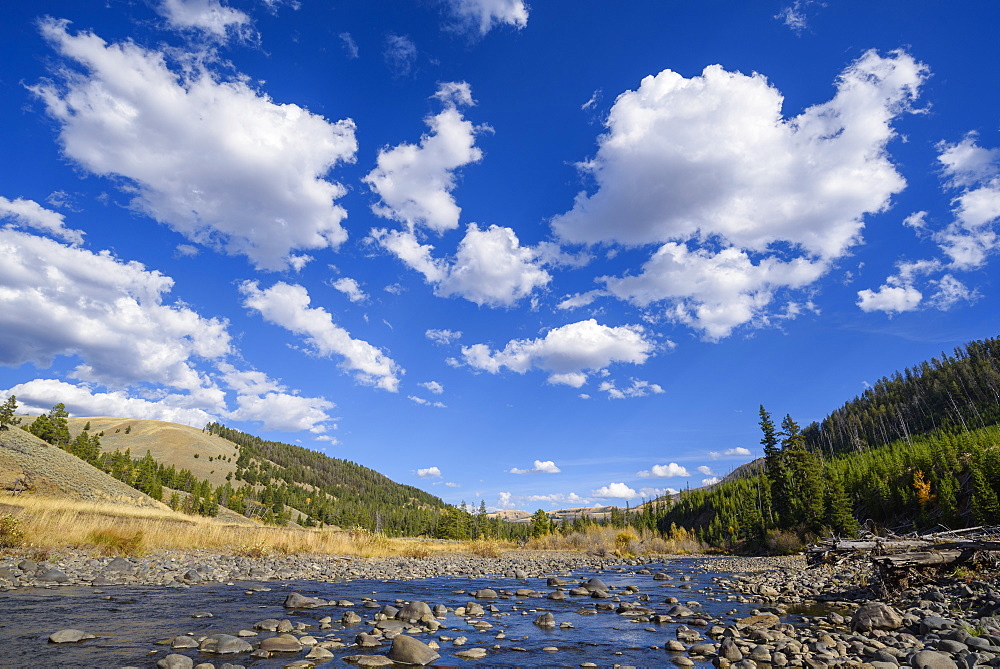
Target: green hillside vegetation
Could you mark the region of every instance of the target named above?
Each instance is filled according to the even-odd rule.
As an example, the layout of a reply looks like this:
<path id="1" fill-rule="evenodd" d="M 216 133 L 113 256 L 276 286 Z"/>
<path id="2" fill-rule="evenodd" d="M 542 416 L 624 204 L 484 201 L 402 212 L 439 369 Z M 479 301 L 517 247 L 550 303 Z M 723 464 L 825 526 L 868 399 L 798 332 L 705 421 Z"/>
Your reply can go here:
<path id="1" fill-rule="evenodd" d="M 705 543 L 726 548 L 789 550 L 814 537 L 827 534 L 852 536 L 860 525 L 917 531 L 942 526 L 952 529 L 1000 523 L 1000 341 L 994 339 L 972 343 L 938 359 L 883 379 L 822 421 L 802 429 L 787 415 L 778 431 L 765 407 L 760 407 L 761 442 L 765 455 L 759 468 L 747 468 L 710 489 L 684 491 L 659 521 L 661 531 L 673 525 L 694 530 Z"/>
<path id="2" fill-rule="evenodd" d="M 225 447 L 178 433 L 192 428 L 154 421 L 125 421 L 106 417 L 69 419 L 65 406 L 60 403 L 24 427 L 35 436 L 64 450 L 170 507 L 188 513 L 215 517 L 222 507 L 267 524 L 358 528 L 390 536 L 426 536 L 449 539 L 525 539 L 531 528 L 487 516 L 484 503 L 477 511 L 451 505 L 415 487 L 398 484 L 370 468 L 293 445 L 270 441 L 211 422 L 199 432 L 219 440 Z M 18 424 L 16 398 L 12 395 L 0 408 L 2 427 Z M 128 445 L 130 440 L 138 445 L 152 445 L 161 459 L 154 458 L 150 449 L 137 458 Z M 204 479 L 173 463 L 190 457 Z M 91 433 L 92 423 L 100 427 L 115 425 L 114 434 Z M 209 474 L 219 480 L 222 471 L 227 471 L 223 482 L 213 484 Z M 115 443 L 113 449 L 102 447 L 102 437 Z M 69 422 L 84 427 L 74 435 Z M 201 459 L 203 453 L 216 452 Z"/>

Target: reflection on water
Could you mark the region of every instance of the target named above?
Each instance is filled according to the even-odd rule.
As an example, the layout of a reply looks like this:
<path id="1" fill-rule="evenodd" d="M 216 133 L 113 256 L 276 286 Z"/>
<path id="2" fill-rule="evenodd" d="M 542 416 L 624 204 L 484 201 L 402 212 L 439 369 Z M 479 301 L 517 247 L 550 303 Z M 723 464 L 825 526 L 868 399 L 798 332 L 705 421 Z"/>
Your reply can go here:
<path id="1" fill-rule="evenodd" d="M 350 645 L 358 633 L 370 629 L 366 622 L 346 628 L 339 623 L 343 610 L 336 607 L 291 612 L 281 606 L 288 591 L 310 596 L 352 601 L 359 615 L 368 619 L 375 610 L 361 608 L 362 597 L 374 598 L 380 605 L 416 600 L 454 608 L 473 600 L 472 593 L 483 587 L 513 591 L 523 587 L 549 593 L 544 579 L 469 578 L 441 577 L 412 581 L 354 581 L 342 583 L 284 582 L 219 584 L 180 589 L 145 587 L 61 587 L 0 593 L 0 666 L 155 666 L 156 660 L 173 651 L 161 643 L 181 634 L 234 634 L 268 617 L 312 624 L 307 632 L 319 640 L 338 639 Z M 441 623 L 448 628 L 418 637 L 426 642 L 441 636 L 469 638 L 465 648 L 484 647 L 490 653 L 482 661 L 463 661 L 452 654 L 461 649 L 441 641 L 441 665 L 576 666 L 583 662 L 610 665 L 663 666 L 670 661 L 663 644 L 674 638 L 677 625 L 638 622 L 604 609 L 591 616 L 576 612 L 603 600 L 569 596 L 565 601 L 511 596 L 492 602 L 499 612 L 487 612 L 483 618 L 493 629 L 479 631 L 452 613 Z M 713 574 L 691 569 L 692 560 L 678 560 L 646 567 L 672 575 L 673 581 L 654 581 L 651 575 L 638 575 L 630 571 L 574 572 L 573 579 L 601 578 L 623 602 L 639 602 L 639 595 L 649 595 L 641 604 L 664 614 L 670 607 L 667 597 L 701 604 L 696 610 L 727 621 L 748 614 L 752 606 L 717 600 L 718 593 L 702 589 L 710 585 Z M 256 667 L 280 667 L 304 656 L 306 651 L 259 661 L 245 653 L 235 656 L 215 656 L 183 651 L 197 662 L 233 663 Z M 50 633 L 65 628 L 81 629 L 99 637 L 76 644 L 55 645 L 46 642 Z M 378 648 L 361 650 L 350 646 L 334 651 L 336 659 L 355 654 L 386 654 L 389 644 Z M 558 627 L 542 630 L 532 623 L 541 611 L 553 612 Z M 334 618 L 332 629 L 320 631 L 317 621 L 326 615 Z M 266 586 L 270 591 L 245 594 L 253 585 Z M 210 611 L 212 618 L 191 618 L 193 613 Z M 638 586 L 639 593 L 625 592 L 626 586 Z M 554 654 L 541 649 L 553 646 L 560 649 Z M 692 580 L 683 582 L 676 577 L 688 574 Z"/>

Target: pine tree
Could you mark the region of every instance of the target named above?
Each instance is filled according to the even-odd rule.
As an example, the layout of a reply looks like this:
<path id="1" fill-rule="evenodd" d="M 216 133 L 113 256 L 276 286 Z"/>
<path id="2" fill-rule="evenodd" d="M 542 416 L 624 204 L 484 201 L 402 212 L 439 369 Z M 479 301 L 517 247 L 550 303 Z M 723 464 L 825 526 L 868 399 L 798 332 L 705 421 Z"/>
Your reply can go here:
<path id="1" fill-rule="evenodd" d="M 789 504 L 785 462 L 780 448 L 775 425 L 770 415 L 761 404 L 759 410 L 760 419 L 759 424 L 763 434 L 761 442 L 765 456 L 765 470 L 768 489 L 765 496 L 769 498 L 771 503 L 767 510 L 767 517 L 771 528 L 781 522 L 781 514 L 787 511 Z"/>
<path id="2" fill-rule="evenodd" d="M 21 423 L 21 418 L 15 416 L 18 407 L 15 396 L 11 394 L 0 408 L 0 430 L 7 430 L 9 426 L 15 426 Z"/>

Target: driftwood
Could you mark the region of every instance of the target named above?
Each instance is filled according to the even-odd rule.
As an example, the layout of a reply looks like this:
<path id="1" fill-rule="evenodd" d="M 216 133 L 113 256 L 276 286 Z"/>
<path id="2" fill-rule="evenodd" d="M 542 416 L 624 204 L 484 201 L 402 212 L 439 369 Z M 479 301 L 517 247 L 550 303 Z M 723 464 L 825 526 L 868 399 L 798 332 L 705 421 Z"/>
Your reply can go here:
<path id="1" fill-rule="evenodd" d="M 904 538 L 895 536 L 886 537 L 866 536 L 858 540 L 842 540 L 833 538 L 808 547 L 806 553 L 810 564 L 841 564 L 848 561 L 869 559 L 873 563 L 883 595 L 913 586 L 935 581 L 948 571 L 965 564 L 976 566 L 984 562 L 996 562 L 1000 556 L 1000 527 L 976 527 L 959 530 L 949 530 Z"/>

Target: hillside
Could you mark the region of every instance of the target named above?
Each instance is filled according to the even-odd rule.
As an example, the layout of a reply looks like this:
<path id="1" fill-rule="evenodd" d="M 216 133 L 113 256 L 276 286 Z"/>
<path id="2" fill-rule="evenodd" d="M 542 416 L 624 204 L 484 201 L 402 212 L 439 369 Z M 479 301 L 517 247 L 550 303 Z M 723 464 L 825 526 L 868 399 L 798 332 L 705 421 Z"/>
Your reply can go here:
<path id="1" fill-rule="evenodd" d="M 163 508 L 162 504 L 63 450 L 51 445 L 16 427 L 0 431 L 0 489 L 9 493 L 30 492 L 85 501 L 119 504 L 134 506 Z"/>
<path id="2" fill-rule="evenodd" d="M 113 417 L 80 417 L 67 419 L 71 437 L 75 437 L 86 425 L 90 425 L 90 434 L 104 434 L 100 438 L 102 452 L 130 450 L 132 458 L 141 458 L 148 450 L 156 462 L 179 469 L 188 469 L 197 479 L 209 480 L 213 486 L 224 485 L 227 474 L 235 477 L 238 448 L 229 441 L 190 426 L 161 421 L 142 419 L 128 419 Z"/>
<path id="3" fill-rule="evenodd" d="M 751 547 L 774 541 L 785 543 L 831 532 L 842 535 L 854 533 L 860 523 L 905 531 L 922 531 L 940 525 L 953 529 L 1000 522 L 1000 339 L 972 342 L 948 354 L 881 379 L 860 396 L 844 404 L 821 421 L 801 430 L 787 414 L 779 430 L 762 406 L 760 424 L 765 456 L 729 476 L 712 490 L 686 491 L 660 521 L 661 529 L 672 523 L 697 531 L 703 540 L 717 545 Z"/>

